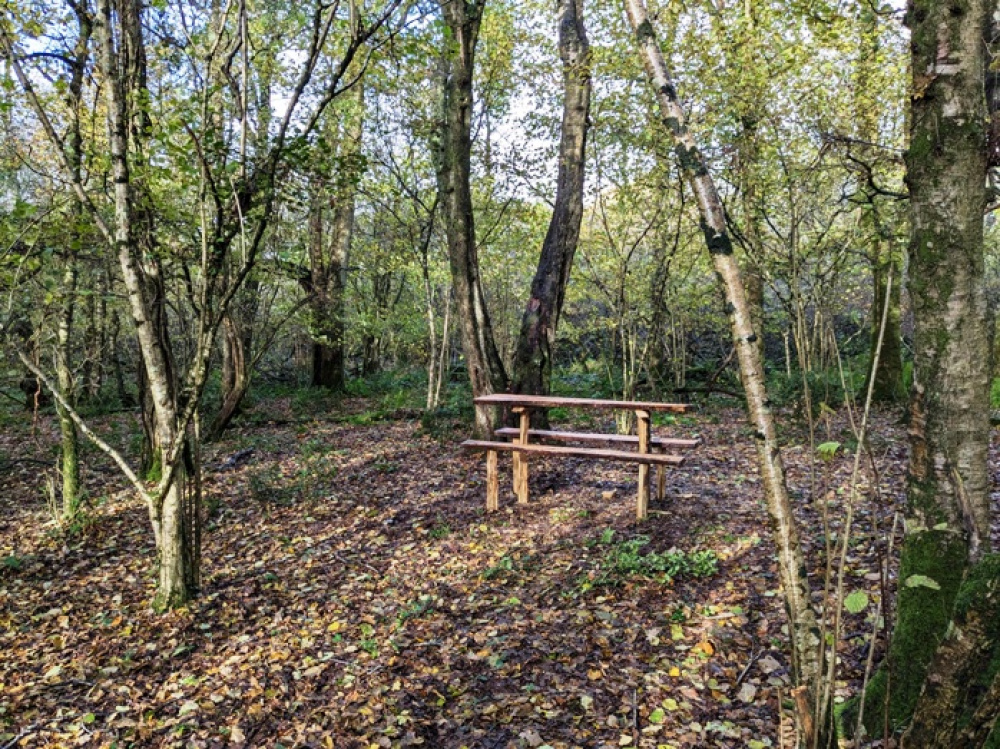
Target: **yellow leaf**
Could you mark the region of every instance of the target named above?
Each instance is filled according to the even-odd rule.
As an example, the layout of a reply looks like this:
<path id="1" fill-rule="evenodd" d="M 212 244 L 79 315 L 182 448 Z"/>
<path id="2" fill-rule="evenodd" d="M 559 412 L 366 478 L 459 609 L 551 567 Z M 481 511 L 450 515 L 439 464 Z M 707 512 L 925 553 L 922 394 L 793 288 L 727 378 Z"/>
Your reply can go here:
<path id="1" fill-rule="evenodd" d="M 333 621 L 328 625 L 327 630 L 330 632 L 339 632 L 344 627 L 343 622 L 337 621 Z"/>
<path id="2" fill-rule="evenodd" d="M 703 640 L 692 648 L 692 652 L 700 652 L 707 656 L 710 656 L 714 654 L 714 648 L 708 640 Z"/>
<path id="3" fill-rule="evenodd" d="M 589 679 L 593 680 L 597 680 L 601 679 L 603 675 L 600 669 L 590 669 L 587 673 Z"/>
<path id="4" fill-rule="evenodd" d="M 680 668 L 674 666 L 669 669 L 669 676 L 675 678 L 680 676 Z"/>

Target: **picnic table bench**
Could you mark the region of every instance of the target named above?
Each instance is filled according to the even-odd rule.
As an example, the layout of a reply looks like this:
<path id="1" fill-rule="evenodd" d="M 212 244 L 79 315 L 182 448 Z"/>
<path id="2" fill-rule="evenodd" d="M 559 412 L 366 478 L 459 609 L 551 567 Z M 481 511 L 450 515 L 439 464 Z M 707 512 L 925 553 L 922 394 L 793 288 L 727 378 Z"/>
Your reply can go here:
<path id="1" fill-rule="evenodd" d="M 685 413 L 692 407 L 686 404 L 505 394 L 491 394 L 473 399 L 477 405 L 492 405 L 507 408 L 519 416 L 519 427 L 503 427 L 495 430 L 495 436 L 514 440 L 467 440 L 461 444 L 466 450 L 486 452 L 487 464 L 487 511 L 496 511 L 499 507 L 498 452 L 511 452 L 513 457 L 513 477 L 514 491 L 520 504 L 528 503 L 528 456 L 533 454 L 563 457 L 583 457 L 592 459 L 639 463 L 638 494 L 636 512 L 638 520 L 648 515 L 649 471 L 651 464 L 658 468 L 657 495 L 661 500 L 665 492 L 665 467 L 683 465 L 685 456 L 666 451 L 670 449 L 689 450 L 699 446 L 702 440 L 652 436 L 651 431 L 651 413 L 656 412 Z M 532 410 L 565 407 L 589 410 L 633 410 L 637 417 L 637 434 L 632 435 L 535 429 L 530 428 Z M 592 446 L 598 444 L 611 444 L 617 446 L 635 446 L 637 451 Z M 561 443 L 555 445 L 534 443 L 532 439 Z"/>

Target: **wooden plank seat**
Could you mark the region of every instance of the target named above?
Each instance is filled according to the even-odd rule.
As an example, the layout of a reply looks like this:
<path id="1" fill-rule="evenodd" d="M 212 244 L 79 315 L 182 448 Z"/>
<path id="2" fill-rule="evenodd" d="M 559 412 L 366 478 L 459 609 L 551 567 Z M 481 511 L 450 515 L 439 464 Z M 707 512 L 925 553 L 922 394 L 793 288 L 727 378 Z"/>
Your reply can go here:
<path id="1" fill-rule="evenodd" d="M 638 445 L 639 439 L 638 435 L 628 435 L 597 433 L 570 432 L 536 429 L 530 429 L 527 434 L 532 437 L 559 442 L 614 443 Z M 659 437 L 651 436 L 649 444 L 651 448 L 665 449 L 669 448 L 682 449 L 695 449 L 702 444 L 702 438 L 687 439 Z M 494 433 L 498 436 L 518 438 L 521 431 L 515 427 L 498 428 Z"/>
<path id="2" fill-rule="evenodd" d="M 606 443 L 639 445 L 639 435 L 628 435 L 601 433 L 573 432 L 537 429 L 528 429 L 528 437 L 558 442 Z M 702 438 L 687 439 L 649 436 L 649 448 L 664 451 L 668 449 L 690 450 L 699 447 L 702 443 Z M 665 494 L 666 480 L 664 464 L 657 464 L 657 498 L 663 501 Z M 515 427 L 505 427 L 495 430 L 495 435 L 520 439 L 520 430 Z"/>
<path id="3" fill-rule="evenodd" d="M 464 450 L 487 452 L 487 511 L 496 511 L 499 507 L 499 479 L 497 469 L 497 455 L 502 451 L 517 454 L 527 453 L 563 457 L 582 457 L 597 460 L 610 460 L 660 466 L 680 466 L 686 461 L 684 456 L 665 453 L 637 452 L 621 450 L 559 445 L 525 444 L 513 442 L 478 440 L 466 440 L 460 444 Z M 521 503 L 527 502 L 527 487 L 523 484 L 518 491 L 518 498 Z"/>

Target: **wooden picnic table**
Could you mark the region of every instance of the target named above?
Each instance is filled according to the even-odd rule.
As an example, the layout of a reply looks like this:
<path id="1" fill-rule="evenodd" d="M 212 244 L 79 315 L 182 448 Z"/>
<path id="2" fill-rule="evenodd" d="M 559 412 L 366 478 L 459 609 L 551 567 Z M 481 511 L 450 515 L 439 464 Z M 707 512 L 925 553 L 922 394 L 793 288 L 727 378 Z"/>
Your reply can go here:
<path id="1" fill-rule="evenodd" d="M 666 465 L 682 465 L 684 456 L 652 452 L 653 446 L 663 451 L 668 447 L 690 449 L 700 445 L 701 439 L 686 440 L 665 438 L 653 439 L 651 432 L 651 413 L 656 412 L 687 413 L 692 407 L 688 404 L 511 394 L 497 394 L 479 396 L 473 400 L 478 405 L 491 405 L 506 408 L 520 417 L 518 427 L 502 428 L 495 432 L 500 437 L 515 437 L 513 442 L 466 440 L 463 448 L 487 451 L 487 509 L 491 511 L 498 509 L 497 451 L 512 452 L 514 490 L 520 504 L 528 502 L 528 454 L 587 457 L 600 460 L 615 460 L 639 463 L 639 480 L 637 506 L 637 518 L 642 519 L 648 515 L 649 479 L 649 465 L 658 465 L 658 495 L 663 498 L 665 480 L 663 469 Z M 571 408 L 585 410 L 632 410 L 637 416 L 637 435 L 570 432 L 555 430 L 533 430 L 530 426 L 532 411 L 551 408 Z M 637 446 L 637 452 L 604 449 L 531 444 L 532 437 L 563 443 L 571 442 L 633 444 Z"/>

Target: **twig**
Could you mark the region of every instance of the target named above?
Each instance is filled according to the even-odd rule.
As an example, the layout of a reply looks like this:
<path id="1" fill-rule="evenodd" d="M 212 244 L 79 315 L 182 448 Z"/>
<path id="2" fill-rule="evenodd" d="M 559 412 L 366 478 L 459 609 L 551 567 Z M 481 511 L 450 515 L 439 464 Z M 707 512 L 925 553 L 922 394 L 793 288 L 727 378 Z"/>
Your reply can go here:
<path id="1" fill-rule="evenodd" d="M 368 569 L 376 574 L 382 574 L 377 568 L 365 562 L 356 559 L 348 559 L 335 552 L 330 552 L 331 556 L 332 556 L 344 564 L 349 565 L 355 562 Z"/>
<path id="2" fill-rule="evenodd" d="M 5 472 L 19 463 L 30 463 L 50 467 L 54 465 L 53 461 L 48 461 L 31 458 L 17 458 L 0 465 L 0 473 Z"/>
<path id="3" fill-rule="evenodd" d="M 735 687 L 739 687 L 748 674 L 753 665 L 758 661 L 765 651 L 763 648 L 758 651 L 751 651 L 750 659 L 740 674 L 735 683 Z"/>
<path id="4" fill-rule="evenodd" d="M 637 691 L 634 687 L 632 697 L 632 718 L 633 742 L 638 746 L 639 735 L 638 722 Z"/>
<path id="5" fill-rule="evenodd" d="M 1 749 L 10 749 L 17 744 L 20 740 L 34 731 L 36 724 L 30 724 L 0 748 Z"/>

